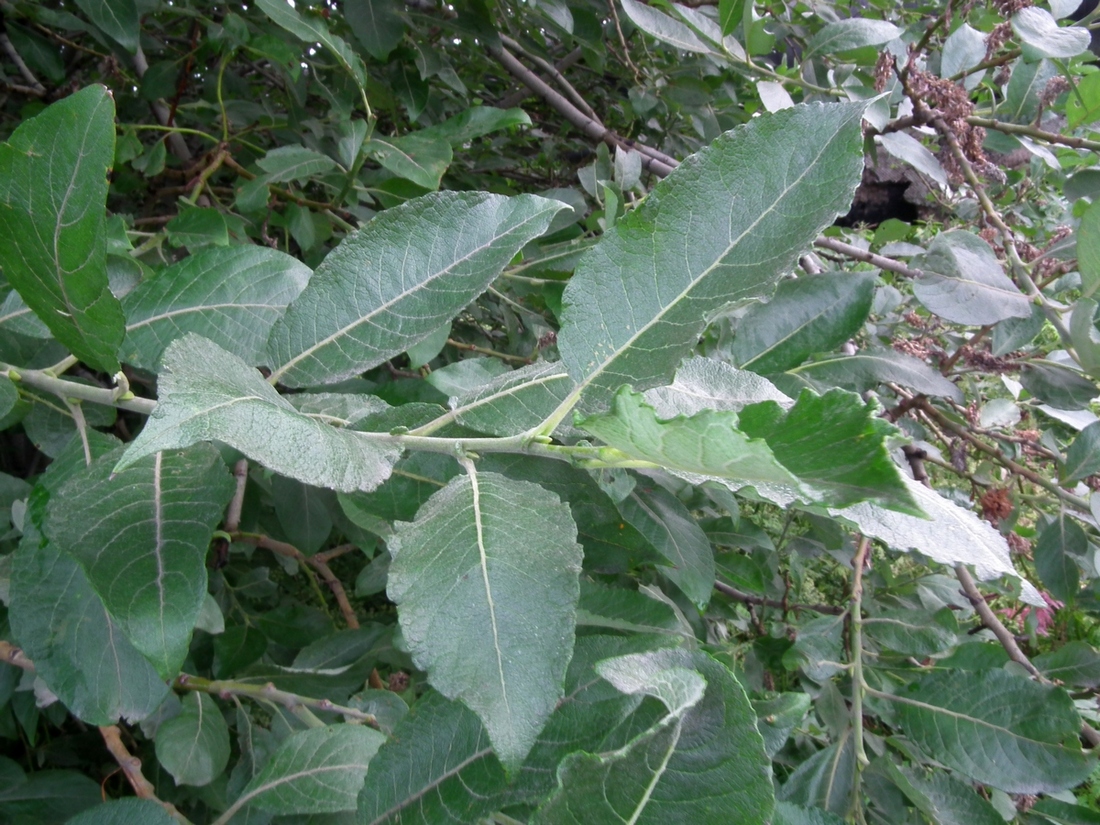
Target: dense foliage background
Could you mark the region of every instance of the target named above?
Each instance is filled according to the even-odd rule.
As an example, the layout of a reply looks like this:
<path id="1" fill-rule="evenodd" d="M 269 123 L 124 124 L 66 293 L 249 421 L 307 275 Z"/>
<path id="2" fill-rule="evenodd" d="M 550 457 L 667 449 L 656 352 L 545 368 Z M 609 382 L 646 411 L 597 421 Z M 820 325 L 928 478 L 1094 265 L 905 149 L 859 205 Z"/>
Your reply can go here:
<path id="1" fill-rule="evenodd" d="M 0 14 L 0 823 L 787 823 L 1099 823 L 1100 611 L 1100 297 L 1100 79 L 1090 47 L 1096 13 L 1072 0 L 945 3 L 578 0 L 254 0 L 4 0 Z"/>

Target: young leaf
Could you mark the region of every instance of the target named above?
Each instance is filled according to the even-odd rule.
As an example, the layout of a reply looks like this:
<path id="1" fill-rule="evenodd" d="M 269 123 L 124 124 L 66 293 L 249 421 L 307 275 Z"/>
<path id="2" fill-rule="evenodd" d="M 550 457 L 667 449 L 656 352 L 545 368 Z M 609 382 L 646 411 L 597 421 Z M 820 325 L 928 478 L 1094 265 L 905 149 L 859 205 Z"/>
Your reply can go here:
<path id="1" fill-rule="evenodd" d="M 230 754 L 229 728 L 215 702 L 206 694 L 192 693 L 184 697 L 181 712 L 158 727 L 155 743 L 157 758 L 163 768 L 171 774 L 177 785 L 203 786 L 209 784 L 225 770 Z"/>
<path id="2" fill-rule="evenodd" d="M 1011 793 L 1051 793 L 1070 788 L 1084 780 L 1095 766 L 1095 759 L 1080 750 L 1078 737 L 1081 721 L 1069 696 L 1061 688 L 1039 684 L 1003 670 L 975 671 L 956 670 L 927 676 L 899 695 L 888 697 L 896 706 L 900 723 L 907 736 L 943 763 L 975 780 Z"/>
<path id="3" fill-rule="evenodd" d="M 332 427 L 297 411 L 255 369 L 213 343 L 192 333 L 174 341 L 165 352 L 160 380 L 160 402 L 138 437 L 133 441 L 115 469 L 118 473 L 138 460 L 162 450 L 176 449 L 205 440 L 221 440 L 276 472 L 311 485 L 345 491 L 375 489 L 388 475 L 401 450 L 391 445 L 372 443 L 366 435 Z"/>
<path id="4" fill-rule="evenodd" d="M 12 558 L 9 619 L 15 638 L 35 664 L 37 673 L 55 695 L 79 718 L 92 725 L 115 724 L 120 717 L 135 722 L 153 713 L 169 689 L 150 664 L 126 638 L 93 589 L 81 567 L 71 557 L 46 541 L 40 530 L 49 498 L 73 475 L 84 468 L 84 454 L 79 439 L 75 439 L 38 480 L 30 498 L 21 541 Z M 92 430 L 89 434 L 89 448 L 93 456 L 98 457 L 117 447 L 117 441 Z"/>
<path id="5" fill-rule="evenodd" d="M 266 342 L 272 326 L 305 286 L 311 274 L 308 267 L 286 254 L 260 245 L 204 249 L 167 268 L 126 295 L 122 304 L 127 318 L 127 332 L 121 355 L 123 361 L 145 369 L 156 369 L 164 350 L 171 341 L 189 332 L 204 336 L 248 362 L 258 364 L 263 360 Z"/>
<path id="6" fill-rule="evenodd" d="M 386 738 L 383 734 L 368 727 L 349 724 L 336 724 L 320 728 L 314 728 L 294 733 L 283 742 L 262 769 L 248 784 L 233 805 L 236 810 L 246 804 L 280 815 L 330 813 L 355 810 L 357 796 L 371 760 Z"/>
<path id="7" fill-rule="evenodd" d="M 75 474 L 51 497 L 43 529 L 48 539 L 82 565 L 93 588 L 134 646 L 149 659 L 163 679 L 173 678 L 182 664 L 206 591 L 205 560 L 211 536 L 233 491 L 234 483 L 216 449 L 206 446 L 184 452 L 163 453 L 133 463 L 116 474 L 113 470 L 124 448 L 103 455 L 84 470 Z"/>
<path id="8" fill-rule="evenodd" d="M 5 277 L 59 341 L 90 366 L 113 374 L 120 369 L 116 355 L 124 332 L 122 309 L 108 288 L 104 218 L 108 174 L 114 155 L 114 106 L 110 93 L 103 86 L 91 86 L 53 104 L 36 116 L 22 123 L 0 148 L 0 230 L 5 240 L 0 246 L 0 263 Z"/>
<path id="9" fill-rule="evenodd" d="M 819 275 L 807 275 L 781 283 L 769 303 L 752 305 L 738 324 L 731 353 L 740 367 L 761 374 L 779 372 L 798 366 L 812 354 L 836 349 L 857 332 L 870 311 L 876 277 L 870 273 L 824 273 Z"/>
<path id="10" fill-rule="evenodd" d="M 390 546 L 389 598 L 398 604 L 401 627 L 416 665 L 427 672 L 432 685 L 449 698 L 459 698 L 482 719 L 499 759 L 512 770 L 522 762 L 562 694 L 562 682 L 572 652 L 582 553 L 569 509 L 545 489 L 490 473 L 473 473 L 453 479 L 421 508 L 414 522 L 398 524 Z"/>
<path id="11" fill-rule="evenodd" d="M 484 728 L 476 715 L 459 702 L 451 702 L 435 691 L 418 700 L 371 762 L 358 801 L 358 823 L 364 825 L 460 825 L 476 821 L 502 806 L 508 778 L 491 748 Z"/>
<path id="12" fill-rule="evenodd" d="M 318 268 L 307 287 L 274 328 L 268 345 L 274 378 L 291 387 L 337 382 L 402 353 L 456 315 L 488 286 L 521 248 L 545 231 L 554 214 L 567 207 L 562 203 L 530 195 L 509 198 L 485 193 L 443 192 L 422 197 L 379 214 L 357 233 L 346 238 Z"/>
<path id="13" fill-rule="evenodd" d="M 774 803 L 770 768 L 756 724 L 756 718 L 740 685 L 726 668 L 701 652 L 666 649 L 607 660 L 596 668 L 623 693 L 656 696 L 669 711 L 655 724 L 618 749 L 598 754 L 575 753 L 565 758 L 558 774 L 559 786 L 533 818 L 532 823 L 559 825 L 692 822 L 769 823 Z"/>
<path id="14" fill-rule="evenodd" d="M 861 103 L 801 105 L 751 122 L 723 135 L 687 161 L 655 187 L 640 207 L 624 216 L 582 260 L 565 291 L 559 347 L 568 372 L 585 388 L 589 406 L 606 404 L 620 384 L 630 383 L 640 390 L 669 383 L 676 366 L 695 345 L 709 315 L 729 303 L 764 296 L 820 231 L 848 208 L 862 169 Z"/>

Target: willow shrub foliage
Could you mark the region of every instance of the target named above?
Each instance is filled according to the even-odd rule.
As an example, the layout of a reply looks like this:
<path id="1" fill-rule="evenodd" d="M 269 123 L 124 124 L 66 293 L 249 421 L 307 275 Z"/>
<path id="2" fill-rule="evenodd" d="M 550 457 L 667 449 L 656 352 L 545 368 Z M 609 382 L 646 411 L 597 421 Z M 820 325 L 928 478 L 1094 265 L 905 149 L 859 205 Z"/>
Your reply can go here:
<path id="1" fill-rule="evenodd" d="M 0 822 L 387 823 L 1093 823 L 1100 594 L 1098 568 L 1100 206 L 1096 157 L 1100 96 L 1086 16 L 1071 2 L 909 6 L 718 0 L 717 5 L 557 0 L 494 2 L 112 0 L 4 3 L 0 172 Z"/>

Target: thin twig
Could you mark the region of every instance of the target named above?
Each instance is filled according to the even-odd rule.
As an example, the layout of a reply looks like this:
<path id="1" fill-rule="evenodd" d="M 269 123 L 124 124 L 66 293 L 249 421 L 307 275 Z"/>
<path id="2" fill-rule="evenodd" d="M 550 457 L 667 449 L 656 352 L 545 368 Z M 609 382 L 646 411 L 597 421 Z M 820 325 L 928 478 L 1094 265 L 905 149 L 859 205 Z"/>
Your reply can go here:
<path id="1" fill-rule="evenodd" d="M 4 640 L 0 640 L 0 660 L 9 664 L 29 672 L 34 672 L 35 667 L 32 661 L 27 657 L 22 649 Z"/>
<path id="2" fill-rule="evenodd" d="M 0 30 L 0 46 L 8 57 L 16 66 L 20 73 L 33 90 L 35 95 L 40 97 L 45 95 L 47 91 L 45 87 L 36 77 L 23 60 L 5 31 Z"/>
<path id="3" fill-rule="evenodd" d="M 154 786 L 141 773 L 142 761 L 130 753 L 122 741 L 120 728 L 115 725 L 98 727 L 101 735 L 108 750 L 122 771 L 137 797 L 156 802 L 165 808 L 169 814 L 182 823 L 189 823 L 188 819 L 181 814 L 172 804 L 160 800 L 156 795 Z"/>
<path id="4" fill-rule="evenodd" d="M 1093 151 L 1100 151 L 1100 141 L 1083 138 L 1062 135 L 1025 124 L 1015 124 L 982 117 L 972 116 L 965 119 L 971 125 L 993 130 L 1012 135 L 1022 135 L 1077 149 L 1085 149 Z"/>
<path id="5" fill-rule="evenodd" d="M 521 44 L 506 35 L 502 35 L 501 40 L 509 49 L 522 55 L 536 65 L 553 80 L 572 103 L 585 114 L 592 118 L 597 120 L 597 115 L 576 89 L 561 73 L 555 65 L 537 55 L 532 54 L 523 48 Z"/>
<path id="6" fill-rule="evenodd" d="M 822 249 L 826 249 L 856 260 L 868 263 L 881 269 L 894 272 L 909 278 L 918 278 L 923 276 L 923 271 L 909 267 L 895 260 L 860 248 L 837 239 L 821 236 L 814 241 L 814 246 Z"/>
<path id="7" fill-rule="evenodd" d="M 236 486 L 234 494 L 227 507 L 224 525 L 226 532 L 232 533 L 239 530 L 244 497 L 246 489 L 249 469 L 248 460 L 243 458 L 234 463 L 233 474 Z"/>
<path id="8" fill-rule="evenodd" d="M 260 701 L 271 702 L 291 711 L 299 707 L 338 714 L 344 717 L 347 721 L 365 724 L 378 729 L 378 722 L 374 715 L 349 707 L 336 704 L 327 699 L 317 699 L 277 689 L 271 682 L 260 684 L 227 680 L 211 680 L 181 672 L 173 684 L 176 690 L 202 692 L 222 698 L 241 696 Z"/>

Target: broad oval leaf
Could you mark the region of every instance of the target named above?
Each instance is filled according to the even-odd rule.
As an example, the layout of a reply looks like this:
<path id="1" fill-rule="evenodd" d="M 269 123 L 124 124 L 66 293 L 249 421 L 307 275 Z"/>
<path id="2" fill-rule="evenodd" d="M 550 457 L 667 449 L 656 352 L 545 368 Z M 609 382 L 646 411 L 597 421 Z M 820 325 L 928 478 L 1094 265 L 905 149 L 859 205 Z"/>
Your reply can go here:
<path id="1" fill-rule="evenodd" d="M 190 333 L 172 343 L 165 352 L 159 386 L 161 400 L 140 434 L 131 444 L 115 468 L 118 473 L 145 456 L 209 440 L 220 440 L 278 473 L 318 487 L 327 487 L 345 492 L 373 489 L 386 479 L 401 450 L 391 444 L 372 441 L 368 435 L 332 427 L 297 410 L 245 362 L 205 339 Z"/>
<path id="2" fill-rule="evenodd" d="M 207 589 L 205 560 L 211 536 L 234 490 L 233 481 L 219 454 L 210 445 L 182 452 L 168 452 L 136 461 L 116 473 L 114 468 L 124 448 L 114 449 L 71 477 L 50 499 L 43 530 L 51 542 L 72 556 L 86 572 L 88 580 L 133 645 L 148 658 L 163 679 L 173 678 L 182 664 Z"/>
<path id="3" fill-rule="evenodd" d="M 1084 561 L 1090 552 L 1090 543 L 1082 527 L 1063 512 L 1059 514 L 1042 529 L 1033 551 L 1035 570 L 1043 584 L 1054 598 L 1064 602 L 1072 602 L 1076 597 L 1080 584 L 1080 568 L 1076 559 Z"/>
<path id="4" fill-rule="evenodd" d="M 901 30 L 891 22 L 858 17 L 834 21 L 826 25 L 812 36 L 808 43 L 807 57 L 813 53 L 833 54 L 858 48 L 885 44 L 901 35 Z"/>
<path id="5" fill-rule="evenodd" d="M 371 762 L 358 800 L 358 822 L 362 825 L 463 825 L 477 820 L 502 806 L 508 782 L 506 774 L 493 752 L 484 728 L 475 714 L 459 702 L 451 702 L 434 690 L 418 700 Z"/>
<path id="6" fill-rule="evenodd" d="M 127 322 L 127 332 L 121 356 L 124 361 L 145 369 L 156 369 L 164 350 L 171 341 L 189 332 L 204 336 L 250 363 L 263 361 L 266 342 L 272 326 L 307 284 L 311 273 L 308 267 L 289 255 L 260 245 L 204 249 L 167 268 L 126 295 L 123 301 Z"/>
<path id="7" fill-rule="evenodd" d="M 606 404 L 620 384 L 630 383 L 640 390 L 669 383 L 678 364 L 696 343 L 709 315 L 727 304 L 765 295 L 823 228 L 848 209 L 862 170 L 861 103 L 801 105 L 757 119 L 724 135 L 686 161 L 654 188 L 640 207 L 624 216 L 582 260 L 566 288 L 559 345 L 564 365 L 585 390 L 589 407 Z"/>
<path id="8" fill-rule="evenodd" d="M 472 473 L 453 479 L 422 506 L 414 522 L 398 524 L 390 544 L 389 597 L 399 605 L 400 624 L 416 665 L 427 672 L 432 685 L 449 698 L 459 698 L 480 717 L 502 762 L 512 770 L 522 762 L 563 693 L 562 682 L 572 653 L 582 554 L 569 508 L 540 486 L 511 480 L 494 473 Z"/>
<path id="9" fill-rule="evenodd" d="M 259 773 L 250 781 L 234 804 L 234 808 L 248 804 L 280 815 L 326 813 L 355 810 L 357 796 L 371 760 L 386 738 L 383 733 L 364 726 L 348 724 L 336 724 L 297 732 L 285 739 Z"/>
<path id="10" fill-rule="evenodd" d="M 598 669 L 623 692 L 652 694 L 673 705 L 666 715 L 620 748 L 597 754 L 574 753 L 564 759 L 558 773 L 558 787 L 531 820 L 540 825 L 599 825 L 731 822 L 770 823 L 774 802 L 771 771 L 756 724 L 756 718 L 741 686 L 726 668 L 703 653 L 684 650 L 663 649 L 603 662 Z"/>
<path id="11" fill-rule="evenodd" d="M 739 321 L 731 353 L 741 368 L 762 374 L 780 372 L 798 366 L 812 354 L 836 349 L 859 330 L 870 311 L 876 277 L 870 273 L 844 273 L 809 275 L 782 282 L 769 303 L 753 305 Z"/>
<path id="12" fill-rule="evenodd" d="M 1095 759 L 1081 751 L 1078 738 L 1081 721 L 1069 696 L 1061 688 L 1040 684 L 1002 670 L 970 671 L 954 670 L 925 677 L 901 695 L 886 697 L 896 704 L 900 725 L 908 736 L 943 763 L 980 782 L 1011 793 L 1052 793 L 1072 787 L 1084 780 L 1095 766 Z"/>
<path id="13" fill-rule="evenodd" d="M 555 213 L 567 207 L 560 202 L 529 195 L 512 198 L 484 193 L 443 192 L 421 197 L 380 214 L 334 249 L 317 269 L 308 286 L 274 327 L 268 344 L 274 379 L 293 387 L 337 382 L 402 353 L 456 315 L 488 286 L 522 247 L 545 231 Z"/>
<path id="14" fill-rule="evenodd" d="M 1022 578 L 1011 562 L 1005 538 L 988 523 L 971 511 L 954 504 L 924 485 L 903 476 L 903 481 L 927 518 L 921 518 L 891 510 L 866 502 L 842 509 L 830 509 L 831 515 L 851 522 L 863 534 L 880 540 L 900 551 L 916 550 L 934 561 L 951 565 L 962 563 L 973 567 L 978 578 L 984 581 L 1006 575 L 1021 579 L 1022 599 L 1031 604 L 1046 606 L 1045 602 L 1034 586 Z"/>
<path id="15" fill-rule="evenodd" d="M 1086 29 L 1071 26 L 1060 27 L 1048 10 L 1033 6 L 1019 10 L 1012 18 L 1011 24 L 1014 31 L 1023 43 L 1026 52 L 1031 60 L 1037 57 L 1058 58 L 1071 58 L 1088 50 L 1091 40 L 1089 33 Z"/>
<path id="16" fill-rule="evenodd" d="M 87 364 L 112 374 L 120 369 L 116 355 L 124 333 L 122 309 L 108 287 L 104 217 L 108 184 L 106 178 L 114 157 L 114 109 L 112 97 L 104 86 L 91 86 L 53 104 L 36 116 L 23 122 L 0 148 L 0 230 L 5 240 L 0 246 L 0 265 L 8 281 L 60 342 Z"/>
<path id="17" fill-rule="evenodd" d="M 952 322 L 974 325 L 994 324 L 1011 317 L 1029 317 L 1032 311 L 1029 300 L 1004 273 L 1000 264 L 989 245 L 978 236 L 964 230 L 953 230 L 937 235 L 926 253 L 912 259 L 912 265 L 925 273 L 913 285 L 914 295 L 931 312 Z"/>
<path id="18" fill-rule="evenodd" d="M 16 640 L 35 664 L 38 675 L 75 716 L 92 725 L 115 724 L 120 717 L 135 723 L 153 712 L 169 690 L 152 666 L 129 641 L 104 606 L 78 563 L 46 540 L 39 529 L 50 497 L 74 474 L 85 468 L 83 445 L 75 438 L 39 478 L 29 500 L 22 540 L 13 555 L 9 621 Z M 89 451 L 98 458 L 117 446 L 117 441 L 93 430 L 89 432 Z"/>
<path id="19" fill-rule="evenodd" d="M 230 754 L 229 730 L 222 714 L 211 697 L 203 693 L 192 693 L 184 697 L 181 712 L 158 727 L 155 742 L 157 758 L 163 768 L 171 774 L 177 785 L 203 786 L 209 784 L 225 770 Z"/>

